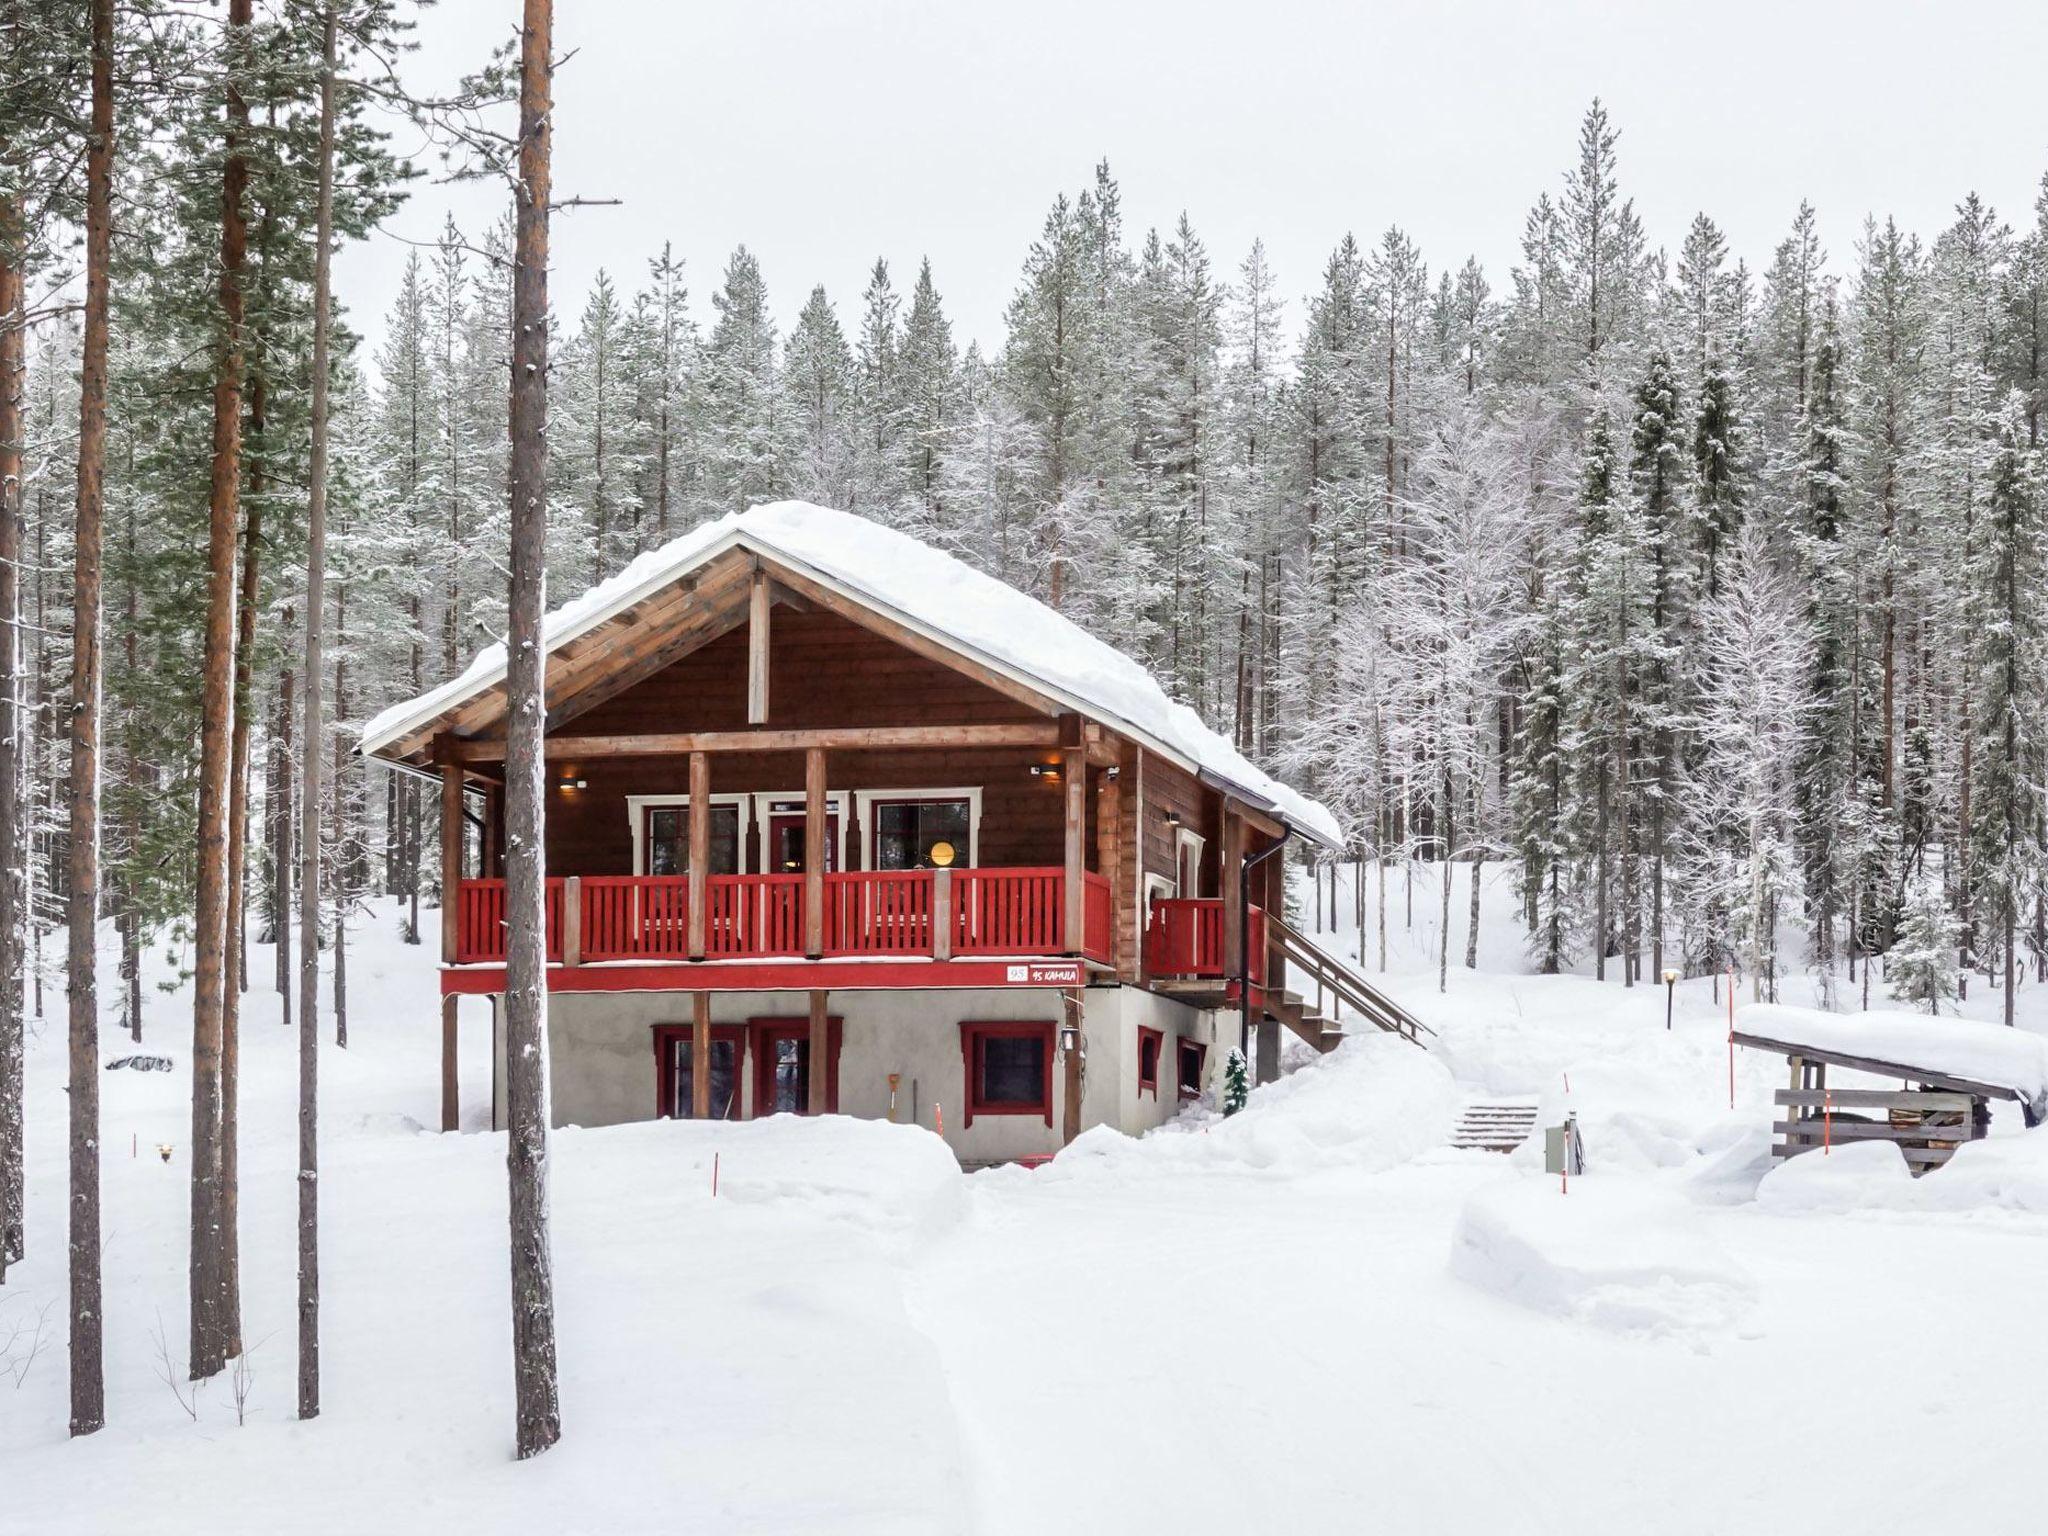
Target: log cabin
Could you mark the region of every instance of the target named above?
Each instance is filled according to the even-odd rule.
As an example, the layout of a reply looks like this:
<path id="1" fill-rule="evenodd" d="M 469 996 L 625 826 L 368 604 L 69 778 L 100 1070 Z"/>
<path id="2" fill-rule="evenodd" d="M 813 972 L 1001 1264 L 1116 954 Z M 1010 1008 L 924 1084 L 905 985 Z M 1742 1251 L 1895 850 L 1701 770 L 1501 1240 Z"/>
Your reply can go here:
<path id="1" fill-rule="evenodd" d="M 545 841 L 551 1113 L 555 1124 L 841 1112 L 927 1125 L 971 1165 L 1044 1156 L 1094 1124 L 1140 1132 L 1219 1086 L 1229 1050 L 1249 1038 L 1258 1077 L 1276 1075 L 1282 1026 L 1327 1049 L 1341 1036 L 1322 1009 L 1285 988 L 1288 965 L 1309 968 L 1323 997 L 1362 986 L 1284 925 L 1281 845 L 1293 837 L 1335 848 L 1341 835 L 1329 812 L 1253 766 L 1130 659 L 1029 597 L 906 535 L 844 512 L 782 502 L 714 520 L 642 558 L 547 617 Z M 455 1128 L 458 1000 L 493 999 L 493 1124 L 503 1125 L 505 651 L 490 646 L 457 678 L 368 722 L 360 746 L 372 759 L 438 779 L 442 819 L 443 1120 Z M 1363 1008 L 1371 1022 L 1412 1033 L 1412 1022 L 1375 995 Z"/>

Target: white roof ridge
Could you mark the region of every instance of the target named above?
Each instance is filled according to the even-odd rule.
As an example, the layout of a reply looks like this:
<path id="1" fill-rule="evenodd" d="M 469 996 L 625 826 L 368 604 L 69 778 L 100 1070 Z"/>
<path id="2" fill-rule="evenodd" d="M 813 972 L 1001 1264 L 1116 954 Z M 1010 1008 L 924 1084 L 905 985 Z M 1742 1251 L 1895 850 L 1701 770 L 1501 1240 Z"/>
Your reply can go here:
<path id="1" fill-rule="evenodd" d="M 932 545 L 860 516 L 796 501 L 781 501 L 726 514 L 635 558 L 628 566 L 547 614 L 542 630 L 549 653 L 736 546 L 789 567 L 1016 681 L 1060 699 L 1166 755 L 1242 790 L 1291 825 L 1334 848 L 1344 837 L 1330 811 L 1259 769 L 1187 706 L 1172 700 L 1146 668 L 1045 604 Z M 458 677 L 379 713 L 362 728 L 360 751 L 372 755 L 453 706 L 504 680 L 508 664 L 503 640 L 482 648 Z"/>

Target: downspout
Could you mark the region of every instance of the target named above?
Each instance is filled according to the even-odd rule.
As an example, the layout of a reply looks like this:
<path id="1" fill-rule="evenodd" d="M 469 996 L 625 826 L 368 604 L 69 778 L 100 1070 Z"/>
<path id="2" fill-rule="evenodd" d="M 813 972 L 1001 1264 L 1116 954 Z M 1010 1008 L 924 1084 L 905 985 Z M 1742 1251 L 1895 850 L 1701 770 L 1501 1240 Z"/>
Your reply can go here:
<path id="1" fill-rule="evenodd" d="M 1249 1072 L 1252 1060 L 1250 1034 L 1251 1011 L 1249 978 L 1251 954 L 1249 931 L 1250 894 L 1252 872 L 1256 867 L 1283 850 L 1293 833 L 1292 823 L 1282 822 L 1280 835 L 1270 846 L 1251 857 L 1240 861 L 1239 886 L 1239 962 L 1237 979 L 1241 1014 L 1241 1034 L 1240 1051 Z"/>

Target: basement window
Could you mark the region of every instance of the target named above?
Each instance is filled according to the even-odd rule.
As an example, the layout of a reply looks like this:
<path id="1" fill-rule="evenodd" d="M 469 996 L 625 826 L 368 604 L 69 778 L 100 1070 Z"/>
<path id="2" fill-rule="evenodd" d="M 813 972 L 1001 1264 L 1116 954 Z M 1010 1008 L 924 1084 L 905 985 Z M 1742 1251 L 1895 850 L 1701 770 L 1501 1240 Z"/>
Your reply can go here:
<path id="1" fill-rule="evenodd" d="M 1160 1059 L 1163 1048 L 1164 1035 L 1162 1030 L 1140 1026 L 1138 1033 L 1138 1075 L 1137 1092 L 1141 1096 L 1148 1092 L 1156 1099 L 1158 1095 Z"/>
<path id="2" fill-rule="evenodd" d="M 1203 1076 L 1206 1059 L 1206 1047 L 1203 1043 L 1182 1037 L 1177 1042 L 1177 1097 L 1184 1102 L 1199 1099 L 1203 1090 Z"/>
<path id="3" fill-rule="evenodd" d="M 965 1079 L 964 1126 L 980 1115 L 1038 1115 L 1049 1127 L 1052 1122 L 1051 1068 L 1054 1026 L 1051 1022 L 962 1022 L 961 1027 Z"/>

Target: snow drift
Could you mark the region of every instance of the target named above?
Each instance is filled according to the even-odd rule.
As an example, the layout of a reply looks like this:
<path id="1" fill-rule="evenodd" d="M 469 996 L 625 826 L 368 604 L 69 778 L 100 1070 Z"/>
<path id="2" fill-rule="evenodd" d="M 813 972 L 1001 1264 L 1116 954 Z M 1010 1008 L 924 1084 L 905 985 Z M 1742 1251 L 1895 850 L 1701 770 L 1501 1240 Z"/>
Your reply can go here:
<path id="1" fill-rule="evenodd" d="M 1750 1275 L 1709 1236 L 1697 1210 L 1656 1185 L 1585 1178 L 1563 1193 L 1556 1179 L 1538 1176 L 1507 1178 L 1473 1192 L 1461 1211 L 1452 1240 L 1451 1272 L 1465 1281 L 1522 1305 L 1608 1330 L 1703 1341 L 1734 1330 L 1755 1301 L 1756 1287 Z"/>
<path id="2" fill-rule="evenodd" d="M 1195 1111 L 1135 1140 L 1105 1125 L 1087 1131 L 1034 1176 L 1052 1181 L 1147 1172 L 1173 1173 L 1204 1168 L 1290 1178 L 1335 1165 L 1370 1171 L 1395 1166 L 1446 1142 L 1458 1099 L 1448 1070 L 1429 1054 L 1391 1035 L 1350 1036 L 1335 1052 L 1253 1092 L 1244 1111 L 1230 1117 Z"/>

